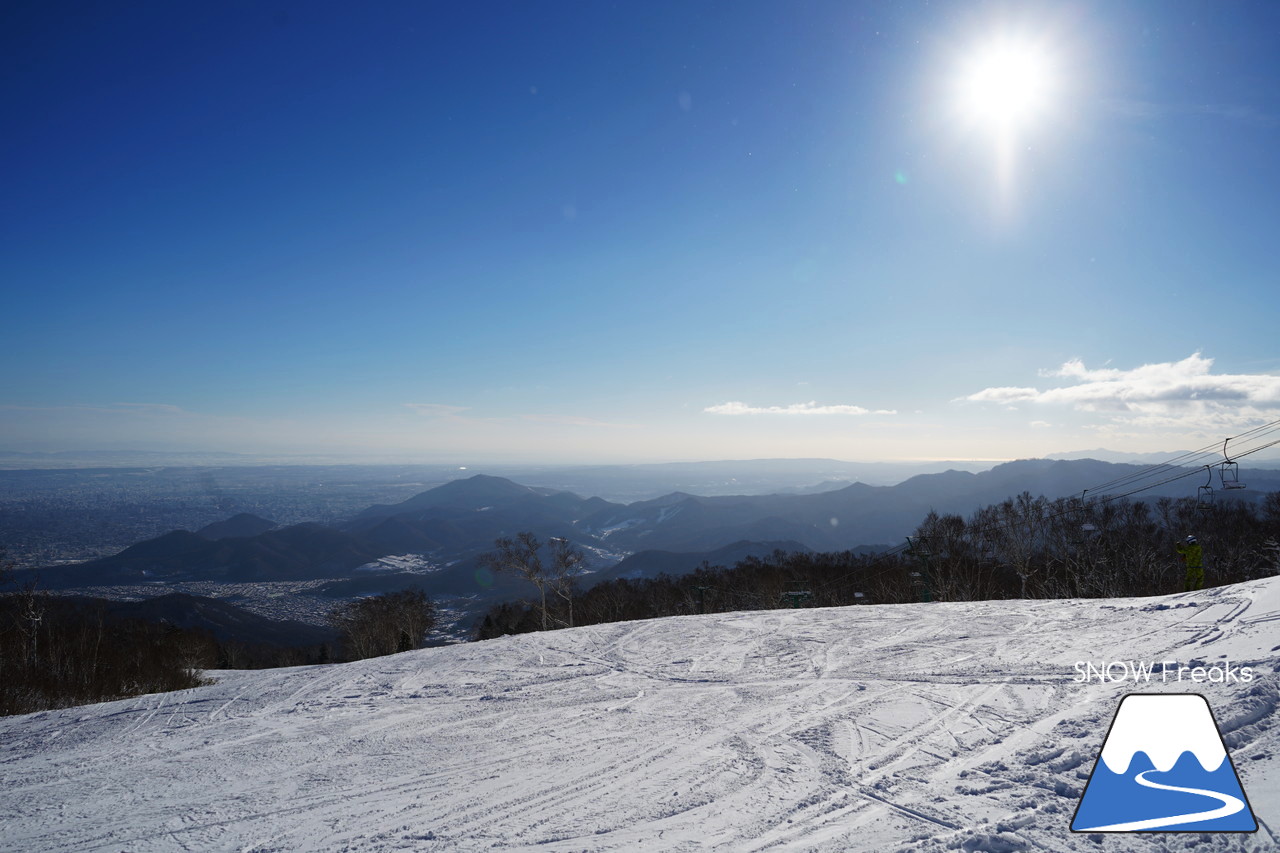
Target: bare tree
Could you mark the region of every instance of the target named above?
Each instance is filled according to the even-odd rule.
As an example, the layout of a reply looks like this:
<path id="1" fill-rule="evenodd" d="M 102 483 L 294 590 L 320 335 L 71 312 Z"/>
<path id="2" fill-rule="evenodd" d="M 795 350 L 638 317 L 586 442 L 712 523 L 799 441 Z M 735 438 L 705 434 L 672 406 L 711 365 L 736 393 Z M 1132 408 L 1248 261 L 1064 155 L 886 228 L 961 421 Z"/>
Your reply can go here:
<path id="1" fill-rule="evenodd" d="M 550 617 L 546 596 L 549 591 L 563 599 L 567 605 L 568 620 L 565 624 L 571 628 L 573 624 L 573 607 L 574 581 L 584 568 L 585 556 L 565 538 L 552 537 L 549 543 L 549 563 L 543 563 L 542 544 L 532 532 L 518 532 L 515 538 L 501 537 L 495 540 L 495 550 L 480 557 L 481 565 L 493 571 L 515 575 L 531 583 L 538 591 L 542 630 L 547 630 Z"/>
<path id="2" fill-rule="evenodd" d="M 568 627 L 573 627 L 574 623 L 573 597 L 575 579 L 584 567 L 585 555 L 564 538 L 554 537 L 550 539 L 551 551 L 551 584 L 554 591 L 567 603 Z"/>
<path id="3" fill-rule="evenodd" d="M 1029 598 L 1029 583 L 1037 573 L 1039 566 L 1039 557 L 1044 549 L 1046 530 L 1047 500 L 1042 497 L 1033 498 L 1030 493 L 1025 491 L 1014 498 L 1005 500 L 996 509 L 997 524 L 991 529 L 998 553 L 1006 564 L 1014 571 L 1020 582 L 1020 598 Z"/>
<path id="4" fill-rule="evenodd" d="M 329 621 L 342 635 L 347 655 L 355 660 L 413 650 L 421 647 L 425 635 L 435 623 L 434 607 L 423 591 L 414 589 L 349 601 L 336 607 L 329 614 Z"/>
<path id="5" fill-rule="evenodd" d="M 497 573 L 505 573 L 515 575 L 533 584 L 538 591 L 540 599 L 541 629 L 546 631 L 548 619 L 546 601 L 546 591 L 550 581 L 544 571 L 539 554 L 541 544 L 531 532 L 522 532 L 517 534 L 514 540 L 509 537 L 499 537 L 494 543 L 497 550 L 481 556 L 479 563 Z"/>
<path id="6" fill-rule="evenodd" d="M 913 540 L 918 543 L 912 550 L 912 569 L 907 570 L 908 580 L 913 569 L 924 576 L 933 598 L 942 601 L 979 600 L 994 595 L 990 577 L 992 565 L 992 548 L 989 533 L 995 526 L 994 507 L 977 511 L 968 523 L 958 514 L 941 515 L 931 511 L 916 531 Z M 899 599 L 878 597 L 876 601 L 894 601 Z"/>
<path id="7" fill-rule="evenodd" d="M 1280 574 L 1280 541 L 1273 539 L 1265 541 L 1261 547 L 1261 552 L 1262 564 L 1259 573 L 1268 571 L 1273 574 Z"/>
<path id="8" fill-rule="evenodd" d="M 31 665 L 36 665 L 39 660 L 39 644 L 41 627 L 48 604 L 48 594 L 38 589 L 38 578 L 32 576 L 20 584 L 16 579 L 14 564 L 7 556 L 7 552 L 0 551 L 0 587 L 13 583 L 18 587 L 10 595 L 17 604 L 13 625 L 23 638 L 26 658 Z"/>

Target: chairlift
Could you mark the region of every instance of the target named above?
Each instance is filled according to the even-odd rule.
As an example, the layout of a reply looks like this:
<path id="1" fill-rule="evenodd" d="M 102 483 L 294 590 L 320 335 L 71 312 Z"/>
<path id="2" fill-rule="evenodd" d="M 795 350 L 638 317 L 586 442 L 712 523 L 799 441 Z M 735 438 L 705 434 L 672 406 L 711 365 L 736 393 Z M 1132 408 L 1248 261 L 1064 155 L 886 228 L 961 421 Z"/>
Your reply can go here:
<path id="1" fill-rule="evenodd" d="M 1077 544 L 1081 544 L 1091 538 L 1098 532 L 1099 528 L 1093 523 L 1087 520 L 1088 516 L 1088 507 L 1087 496 L 1088 488 L 1082 491 L 1078 509 L 1075 515 L 1075 519 L 1079 522 L 1078 527 L 1078 533 L 1076 537 Z"/>
<path id="2" fill-rule="evenodd" d="M 1222 488 L 1227 490 L 1234 489 L 1243 489 L 1248 487 L 1239 481 L 1238 465 L 1234 462 L 1223 462 L 1220 467 L 1220 477 Z"/>
<path id="3" fill-rule="evenodd" d="M 908 546 L 905 553 L 926 561 L 933 555 L 927 537 L 915 537 L 907 536 Z"/>
<path id="4" fill-rule="evenodd" d="M 1229 438 L 1224 441 L 1223 453 L 1225 461 L 1219 465 L 1220 480 L 1223 490 L 1236 489 L 1243 489 L 1247 486 L 1239 481 L 1239 475 L 1238 464 L 1227 455 L 1227 443 L 1230 439 Z"/>
<path id="5" fill-rule="evenodd" d="M 812 597 L 812 592 L 804 584 L 798 583 L 789 583 L 787 589 L 782 593 L 782 597 L 788 601 L 790 607 L 794 608 L 798 608 L 805 605 L 811 601 Z"/>
<path id="6" fill-rule="evenodd" d="M 921 602 L 930 602 L 934 599 L 929 584 L 925 576 L 921 572 L 911 571 L 909 576 L 911 587 L 917 591 L 918 597 Z"/>
<path id="7" fill-rule="evenodd" d="M 1206 483 L 1198 488 L 1196 503 L 1197 509 L 1204 511 L 1211 509 L 1215 503 L 1215 497 L 1214 490 L 1212 486 L 1212 478 L 1213 472 L 1211 467 L 1207 465 L 1205 467 L 1208 474 L 1208 479 Z"/>

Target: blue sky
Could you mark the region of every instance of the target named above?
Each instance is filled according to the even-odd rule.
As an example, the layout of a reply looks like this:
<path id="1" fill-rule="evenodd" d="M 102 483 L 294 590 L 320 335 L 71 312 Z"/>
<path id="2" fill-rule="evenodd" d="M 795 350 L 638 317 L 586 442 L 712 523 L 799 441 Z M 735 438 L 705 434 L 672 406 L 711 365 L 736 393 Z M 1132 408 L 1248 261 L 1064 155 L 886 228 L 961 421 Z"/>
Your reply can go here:
<path id="1" fill-rule="evenodd" d="M 127 448 L 392 455 L 407 459 L 584 462 L 803 456 L 851 459 L 1012 458 L 1093 447 L 1146 451 L 1193 447 L 1280 417 L 1276 224 L 1280 222 L 1280 6 L 1268 3 L 532 3 L 268 4 L 14 4 L 3 13 L 0 260 L 7 319 L 0 376 L 0 450 Z M 964 99 L 969 71 L 997 43 L 1035 54 L 1044 78 L 1027 112 L 1000 125 Z"/>

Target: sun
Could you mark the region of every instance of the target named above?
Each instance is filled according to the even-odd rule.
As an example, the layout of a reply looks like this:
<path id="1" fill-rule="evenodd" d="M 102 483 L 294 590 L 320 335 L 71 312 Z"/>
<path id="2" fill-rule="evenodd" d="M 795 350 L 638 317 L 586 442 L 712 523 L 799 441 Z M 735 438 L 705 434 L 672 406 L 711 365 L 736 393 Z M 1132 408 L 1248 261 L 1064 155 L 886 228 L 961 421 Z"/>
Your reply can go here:
<path id="1" fill-rule="evenodd" d="M 1054 47 L 1056 40 L 1029 32 L 1008 29 L 968 46 L 951 68 L 950 80 L 954 114 L 960 129 L 985 151 L 989 146 L 999 210 L 1003 216 L 1014 211 L 1017 186 L 1028 171 L 1021 161 L 1040 156 L 1038 149 L 1060 137 L 1065 106 L 1062 102 L 1069 94 L 1062 71 L 1064 54 Z"/>
<path id="2" fill-rule="evenodd" d="M 970 120 L 997 131 L 1012 131 L 1024 126 L 1048 109 L 1052 98 L 1053 80 L 1051 64 L 1043 47 L 1033 41 L 1006 38 L 985 44 L 975 51 L 963 65 L 959 77 L 961 107 Z"/>

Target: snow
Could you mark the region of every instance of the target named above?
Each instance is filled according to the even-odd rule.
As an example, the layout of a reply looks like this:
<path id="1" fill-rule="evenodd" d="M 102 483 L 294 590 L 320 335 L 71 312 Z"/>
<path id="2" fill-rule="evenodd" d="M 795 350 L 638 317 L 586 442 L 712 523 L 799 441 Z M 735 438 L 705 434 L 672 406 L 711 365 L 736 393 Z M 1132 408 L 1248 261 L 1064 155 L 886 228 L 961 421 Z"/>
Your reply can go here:
<path id="1" fill-rule="evenodd" d="M 678 514 L 684 509 L 683 504 L 678 505 L 661 507 L 659 513 L 654 524 L 661 524 Z"/>
<path id="2" fill-rule="evenodd" d="M 601 528 L 597 531 L 600 538 L 606 538 L 614 533 L 628 529 L 644 523 L 644 520 L 639 518 L 629 518 L 606 527 Z"/>
<path id="3" fill-rule="evenodd" d="M 1275 850 L 1280 823 L 1280 727 L 1275 726 L 1280 664 L 1280 578 L 1154 599 L 978 602 L 729 613 L 594 626 L 414 652 L 349 664 L 254 672 L 218 672 L 213 686 L 0 720 L 0 820 L 6 849 L 29 851 L 307 850 L 538 851 L 1050 851 Z M 1202 693 L 1211 705 L 1261 829 L 1253 835 L 1080 835 L 1067 828 L 1121 697 L 1133 693 Z M 1148 682 L 1080 680 L 1076 663 L 1125 660 L 1218 663 L 1229 657 L 1232 665 L 1253 668 L 1253 680 L 1191 683 L 1157 668 Z"/>
<path id="4" fill-rule="evenodd" d="M 400 555 L 386 556 L 372 562 L 357 567 L 356 571 L 391 572 L 405 572 L 419 574 L 427 574 L 445 568 L 426 554 L 406 554 Z"/>

